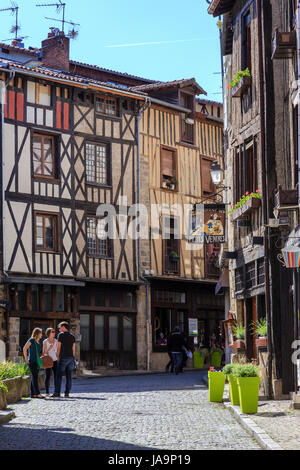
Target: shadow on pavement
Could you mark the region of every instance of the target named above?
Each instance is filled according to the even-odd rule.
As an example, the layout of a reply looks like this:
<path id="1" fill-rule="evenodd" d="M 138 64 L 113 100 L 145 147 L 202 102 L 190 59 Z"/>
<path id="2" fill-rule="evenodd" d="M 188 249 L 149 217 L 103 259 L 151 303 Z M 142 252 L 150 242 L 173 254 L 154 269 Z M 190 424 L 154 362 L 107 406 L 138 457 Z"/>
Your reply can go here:
<path id="1" fill-rule="evenodd" d="M 143 447 L 120 441 L 103 439 L 90 436 L 81 435 L 73 433 L 74 429 L 64 428 L 48 428 L 45 426 L 22 426 L 10 423 L 0 427 L 0 450 L 155 450 L 155 448 Z"/>

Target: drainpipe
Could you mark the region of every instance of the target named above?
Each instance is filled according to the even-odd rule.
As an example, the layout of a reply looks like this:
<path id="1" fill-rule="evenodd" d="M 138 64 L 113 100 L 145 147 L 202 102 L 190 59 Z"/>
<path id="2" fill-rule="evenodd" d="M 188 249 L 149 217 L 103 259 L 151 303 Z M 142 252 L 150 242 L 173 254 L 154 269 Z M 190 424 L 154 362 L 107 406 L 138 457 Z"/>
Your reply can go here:
<path id="1" fill-rule="evenodd" d="M 298 80 L 297 79 L 298 86 L 298 146 L 297 150 L 298 168 L 298 205 L 300 210 L 300 4 L 298 1 L 297 10 L 297 64 L 298 72 L 297 70 Z M 294 308 L 294 339 L 298 341 L 299 331 L 298 315 L 299 303 L 299 269 L 297 269 L 297 274 L 295 271 L 293 274 L 293 278 L 294 296 L 296 296 L 296 308 Z M 295 392 L 298 393 L 298 369 L 299 368 L 295 367 Z M 299 220 L 299 210 L 298 212 L 298 222 Z"/>
<path id="2" fill-rule="evenodd" d="M 260 154 L 262 183 L 262 202 L 263 224 L 265 228 L 264 239 L 264 258 L 265 278 L 266 308 L 268 344 L 268 395 L 271 400 L 272 397 L 272 358 L 273 354 L 272 321 L 271 296 L 270 287 L 269 256 L 269 234 L 268 221 L 269 211 L 268 196 L 267 173 L 266 150 L 265 110 L 265 95 L 264 72 L 263 38 L 264 33 L 263 29 L 262 10 L 263 0 L 257 0 L 257 7 L 258 29 L 259 74 L 260 116 L 261 140 L 261 150 Z"/>
<path id="3" fill-rule="evenodd" d="M 149 322 L 149 293 L 150 291 L 149 280 L 142 275 L 141 260 L 141 240 L 139 236 L 137 241 L 138 247 L 138 275 L 141 280 L 145 282 L 146 294 L 146 336 L 147 362 L 147 371 L 151 370 L 150 369 L 150 362 L 149 339 L 149 333 L 150 329 Z M 144 104 L 139 110 L 139 112 L 136 118 L 137 140 L 137 203 L 140 204 L 141 202 L 141 192 L 140 169 L 140 122 L 143 114 L 151 105 L 151 100 L 147 97 L 145 100 Z"/>
<path id="4" fill-rule="evenodd" d="M 4 215 L 5 191 L 5 177 L 4 170 L 5 172 L 4 149 L 4 135 L 5 137 L 4 128 L 4 112 L 5 96 L 6 89 L 8 85 L 15 75 L 15 71 L 9 71 L 8 79 L 6 81 L 1 87 L 1 95 L 0 97 L 1 101 L 0 105 L 1 109 L 1 125 L 0 148 L 1 170 L 1 183 L 2 187 L 1 196 L 1 209 L 2 238 L 2 276 L 7 278 L 6 267 L 5 242 L 5 219 Z M 6 356 L 7 358 L 9 353 L 8 348 L 8 340 L 9 336 L 8 331 L 9 325 L 8 316 L 8 312 L 6 308 L 5 313 L 6 335 L 5 347 L 6 345 Z"/>

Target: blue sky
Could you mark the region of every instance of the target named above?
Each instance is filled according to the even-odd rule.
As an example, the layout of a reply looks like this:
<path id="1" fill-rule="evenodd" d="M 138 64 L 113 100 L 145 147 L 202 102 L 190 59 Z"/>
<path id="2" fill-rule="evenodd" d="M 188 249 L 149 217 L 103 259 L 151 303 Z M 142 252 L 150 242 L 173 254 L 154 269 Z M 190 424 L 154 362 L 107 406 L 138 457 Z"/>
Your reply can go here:
<path id="1" fill-rule="evenodd" d="M 207 0 L 190 0 L 186 2 L 179 0 L 128 0 L 65 0 L 67 4 L 66 11 L 66 18 L 80 24 L 78 39 L 71 41 L 71 58 L 76 60 L 127 73 L 163 81 L 194 77 L 207 92 L 207 98 L 217 101 L 222 100 L 221 89 L 219 32 L 216 19 L 207 14 Z M 21 30 L 20 35 L 30 37 L 24 40 L 26 46 L 40 46 L 41 40 L 46 37 L 50 26 L 60 25 L 43 17 L 62 18 L 56 12 L 55 7 L 43 8 L 35 8 L 37 3 L 55 3 L 59 0 L 14 0 L 19 6 Z M 0 12 L 1 40 L 11 37 L 9 30 L 14 21 L 9 12 Z M 10 0 L 0 0 L 0 8 L 10 7 Z"/>

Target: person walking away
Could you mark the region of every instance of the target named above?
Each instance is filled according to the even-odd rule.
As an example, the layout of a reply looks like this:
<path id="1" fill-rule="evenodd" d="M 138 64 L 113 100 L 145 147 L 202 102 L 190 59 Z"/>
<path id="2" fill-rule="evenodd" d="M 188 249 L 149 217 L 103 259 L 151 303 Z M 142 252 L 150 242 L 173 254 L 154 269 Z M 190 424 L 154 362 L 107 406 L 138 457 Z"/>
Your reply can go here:
<path id="1" fill-rule="evenodd" d="M 73 334 L 69 332 L 70 328 L 68 322 L 63 322 L 58 325 L 59 331 L 57 349 L 57 357 L 58 361 L 57 368 L 57 376 L 55 392 L 51 397 L 60 397 L 62 378 L 63 373 L 66 372 L 66 380 L 65 397 L 69 397 L 72 385 L 72 372 L 74 367 L 75 353 L 75 338 Z"/>
<path id="2" fill-rule="evenodd" d="M 42 399 L 45 397 L 40 394 L 39 385 L 38 381 L 39 371 L 42 365 L 42 361 L 40 357 L 42 353 L 42 347 L 41 340 L 43 333 L 40 328 L 35 328 L 32 333 L 31 337 L 26 343 L 23 349 L 23 353 L 25 361 L 28 365 L 30 369 L 31 375 L 31 398 L 35 398 Z"/>
<path id="3" fill-rule="evenodd" d="M 46 338 L 43 343 L 43 356 L 49 356 L 53 361 L 53 367 L 46 369 L 45 381 L 46 397 L 50 397 L 49 390 L 50 382 L 52 373 L 53 371 L 54 381 L 54 387 L 56 388 L 57 363 L 57 346 L 58 342 L 55 336 L 55 330 L 49 327 L 46 331 Z"/>
<path id="4" fill-rule="evenodd" d="M 176 326 L 171 334 L 168 339 L 168 343 L 167 345 L 168 351 L 170 351 L 173 361 L 174 368 L 176 376 L 177 375 L 178 375 L 181 369 L 182 363 L 182 358 L 183 354 L 182 354 L 184 343 L 184 338 L 180 331 L 180 330 L 179 326 Z"/>

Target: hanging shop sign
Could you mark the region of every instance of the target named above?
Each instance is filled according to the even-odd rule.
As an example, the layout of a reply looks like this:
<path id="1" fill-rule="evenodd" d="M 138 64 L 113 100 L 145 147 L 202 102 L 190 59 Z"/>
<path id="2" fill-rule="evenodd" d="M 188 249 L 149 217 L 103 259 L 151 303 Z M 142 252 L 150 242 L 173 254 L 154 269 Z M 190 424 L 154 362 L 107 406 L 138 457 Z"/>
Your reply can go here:
<path id="1" fill-rule="evenodd" d="M 190 241 L 197 243 L 215 244 L 220 243 L 222 244 L 226 242 L 226 209 L 224 204 L 206 204 L 204 205 L 197 205 L 199 211 L 193 213 L 191 240 Z"/>
<path id="2" fill-rule="evenodd" d="M 287 268 L 300 268 L 300 226 L 292 231 L 287 240 L 281 254 L 278 255 L 278 259 L 281 264 Z"/>
<path id="3" fill-rule="evenodd" d="M 198 319 L 196 318 L 189 318 L 189 322 L 188 320 L 189 326 L 189 336 L 192 337 L 197 337 L 198 335 Z"/>

